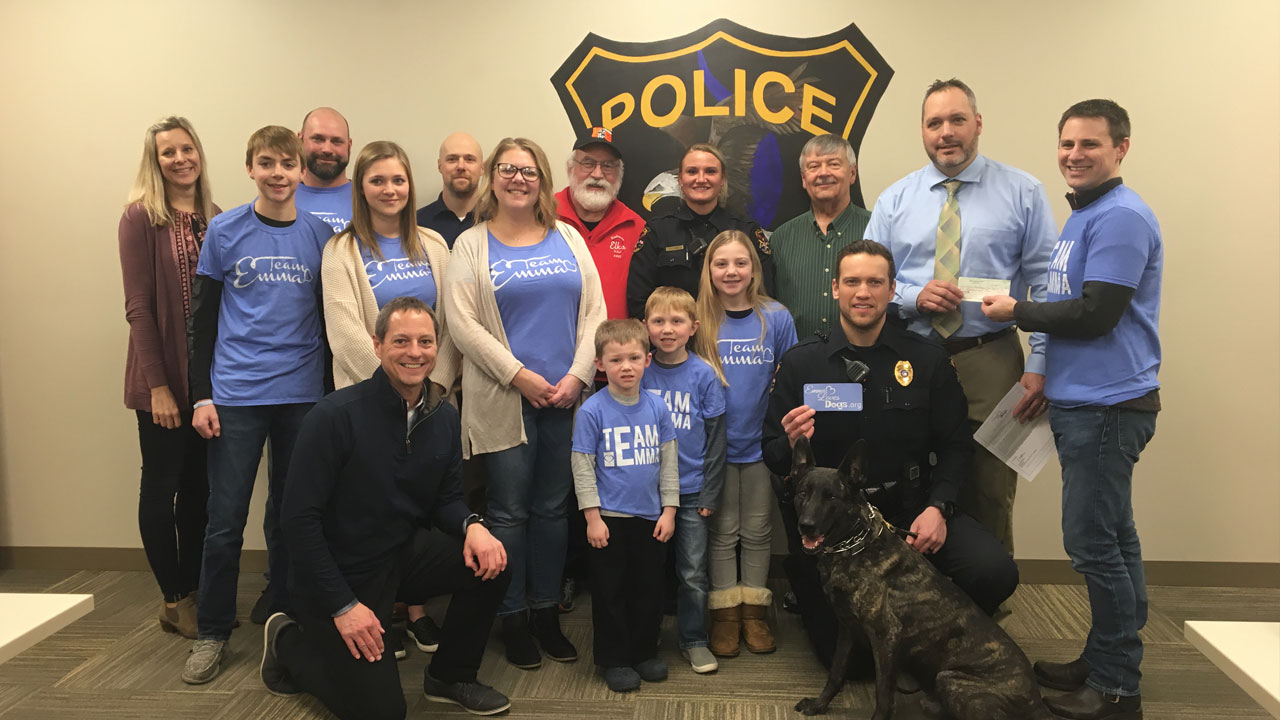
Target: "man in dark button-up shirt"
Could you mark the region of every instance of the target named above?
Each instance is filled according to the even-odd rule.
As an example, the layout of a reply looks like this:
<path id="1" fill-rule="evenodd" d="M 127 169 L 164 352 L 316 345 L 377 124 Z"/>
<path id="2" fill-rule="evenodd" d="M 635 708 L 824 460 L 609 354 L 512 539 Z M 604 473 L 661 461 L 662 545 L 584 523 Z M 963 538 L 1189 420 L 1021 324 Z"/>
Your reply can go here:
<path id="1" fill-rule="evenodd" d="M 869 440 L 868 497 L 892 524 L 916 534 L 907 540 L 990 614 L 1013 592 L 1019 579 L 1016 565 L 998 541 L 974 519 L 956 510 L 955 501 L 966 480 L 973 449 L 965 396 L 947 352 L 940 344 L 885 322 L 886 311 L 894 291 L 893 257 L 882 244 L 860 239 L 842 249 L 836 259 L 837 274 L 831 285 L 841 319 L 833 332 L 804 340 L 782 356 L 771 393 L 762 439 L 765 463 L 779 476 L 790 473 L 792 445 L 802 435 L 810 437 L 817 465 L 835 468 L 858 438 Z M 816 652 L 828 664 L 834 648 L 836 620 L 824 598 L 814 558 L 799 551 L 794 508 L 784 499 L 782 510 L 791 551 L 785 566 Z M 846 397 L 858 384 L 863 392 L 861 411 L 818 411 L 804 403 L 805 384 L 832 385 Z M 869 650 L 851 657 L 853 672 L 870 667 Z M 850 382 L 857 374 L 857 361 L 869 368 L 859 382 Z"/>
<path id="2" fill-rule="evenodd" d="M 474 224 L 474 208 L 478 200 L 476 193 L 480 177 L 483 154 L 477 141 L 468 134 L 460 132 L 449 135 L 441 144 L 437 165 L 442 181 L 442 190 L 437 200 L 419 209 L 416 216 L 418 225 L 438 232 L 444 239 L 451 250 L 458 235 Z"/>

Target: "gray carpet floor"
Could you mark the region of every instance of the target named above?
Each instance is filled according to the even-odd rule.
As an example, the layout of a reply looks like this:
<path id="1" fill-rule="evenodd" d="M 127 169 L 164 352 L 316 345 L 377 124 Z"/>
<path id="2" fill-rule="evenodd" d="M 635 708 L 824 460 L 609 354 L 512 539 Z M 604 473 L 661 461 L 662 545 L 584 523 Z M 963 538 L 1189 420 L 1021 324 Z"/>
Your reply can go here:
<path id="1" fill-rule="evenodd" d="M 96 606 L 94 612 L 0 666 L 0 719 L 57 718 L 65 720 L 163 718 L 235 720 L 244 718 L 303 719 L 332 717 L 311 698 L 276 698 L 265 690 L 257 676 L 262 644 L 261 627 L 248 623 L 247 615 L 263 585 L 260 575 L 242 576 L 238 603 L 243 626 L 234 633 L 221 675 L 207 686 L 186 686 L 179 676 L 191 642 L 160 631 L 155 617 L 160 595 L 150 575 L 144 572 L 0 570 L 0 592 L 93 593 Z M 778 651 L 768 655 L 743 655 L 722 661 L 718 673 L 696 676 L 678 654 L 672 617 L 665 618 L 660 655 L 672 665 L 670 679 L 629 694 L 612 694 L 595 674 L 590 652 L 590 597 L 584 594 L 573 612 L 561 616 L 566 634 L 578 647 L 582 658 L 570 665 L 546 661 L 540 670 L 522 671 L 506 665 L 496 639 L 489 645 L 479 678 L 512 697 L 511 718 L 690 720 L 777 720 L 801 718 L 792 708 L 799 698 L 817 694 L 826 675 L 809 650 L 798 618 L 780 609 L 781 584 L 774 590 Z M 1280 621 L 1280 589 L 1151 587 L 1151 618 L 1143 634 L 1145 645 L 1143 700 L 1147 720 L 1245 720 L 1271 717 L 1182 638 L 1184 619 Z M 1079 654 L 1090 616 L 1083 586 L 1023 585 L 1007 604 L 1001 623 L 1032 659 L 1068 660 Z M 409 643 L 409 658 L 398 664 L 411 717 L 471 717 L 458 707 L 427 702 L 420 692 L 421 675 L 428 659 Z M 870 684 L 848 684 L 829 712 L 834 717 L 869 717 L 874 702 Z M 902 697 L 897 718 L 911 720 L 924 717 L 913 697 Z M 442 599 L 429 606 L 437 620 L 444 616 Z"/>

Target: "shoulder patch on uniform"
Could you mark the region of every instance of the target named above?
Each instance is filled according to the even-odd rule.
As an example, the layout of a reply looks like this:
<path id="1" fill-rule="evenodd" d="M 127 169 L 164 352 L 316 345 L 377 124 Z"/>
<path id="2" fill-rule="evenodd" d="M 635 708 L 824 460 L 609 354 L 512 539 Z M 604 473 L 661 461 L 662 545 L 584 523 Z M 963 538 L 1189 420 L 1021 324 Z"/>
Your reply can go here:
<path id="1" fill-rule="evenodd" d="M 761 253 L 765 255 L 771 255 L 771 250 L 768 237 L 763 229 L 758 227 L 754 232 L 758 248 Z"/>
<path id="2" fill-rule="evenodd" d="M 647 224 L 641 231 L 633 247 L 633 253 L 638 252 L 644 245 L 645 237 L 650 233 L 650 228 Z"/>

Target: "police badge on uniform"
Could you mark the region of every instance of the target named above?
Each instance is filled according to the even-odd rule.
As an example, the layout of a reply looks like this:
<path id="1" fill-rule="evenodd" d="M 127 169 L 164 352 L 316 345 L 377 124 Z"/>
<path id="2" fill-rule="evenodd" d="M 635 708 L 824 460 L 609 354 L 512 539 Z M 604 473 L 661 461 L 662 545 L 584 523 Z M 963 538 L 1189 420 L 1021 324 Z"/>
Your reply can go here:
<path id="1" fill-rule="evenodd" d="M 896 363 L 894 370 L 894 375 L 895 379 L 901 386 L 906 387 L 912 382 L 914 376 L 912 366 L 910 362 L 906 360 L 901 360 Z"/>

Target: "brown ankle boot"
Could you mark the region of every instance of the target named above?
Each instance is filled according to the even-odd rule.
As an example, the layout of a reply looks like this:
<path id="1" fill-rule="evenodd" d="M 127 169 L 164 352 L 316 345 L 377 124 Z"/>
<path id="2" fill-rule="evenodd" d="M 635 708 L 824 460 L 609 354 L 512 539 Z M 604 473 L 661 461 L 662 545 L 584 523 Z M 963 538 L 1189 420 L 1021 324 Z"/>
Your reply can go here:
<path id="1" fill-rule="evenodd" d="M 708 648 L 711 653 L 719 657 L 736 657 L 739 653 L 739 639 L 741 631 L 741 597 L 740 588 L 734 587 L 729 589 L 709 592 L 708 605 L 711 621 Z"/>
<path id="2" fill-rule="evenodd" d="M 168 607 L 166 603 L 162 602 L 159 614 L 159 622 L 163 630 L 179 634 L 190 639 L 196 639 L 198 635 L 198 626 L 196 616 L 196 610 L 195 593 L 193 592 L 182 599 L 172 608 Z"/>
<path id="3" fill-rule="evenodd" d="M 768 609 L 772 600 L 772 592 L 766 588 L 758 588 L 742 586 L 742 629 L 743 639 L 749 651 L 755 653 L 771 653 L 777 648 L 766 618 Z"/>

